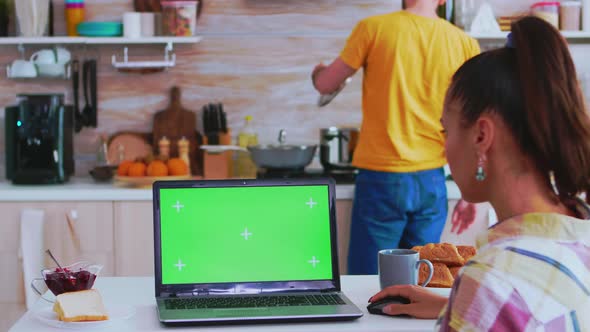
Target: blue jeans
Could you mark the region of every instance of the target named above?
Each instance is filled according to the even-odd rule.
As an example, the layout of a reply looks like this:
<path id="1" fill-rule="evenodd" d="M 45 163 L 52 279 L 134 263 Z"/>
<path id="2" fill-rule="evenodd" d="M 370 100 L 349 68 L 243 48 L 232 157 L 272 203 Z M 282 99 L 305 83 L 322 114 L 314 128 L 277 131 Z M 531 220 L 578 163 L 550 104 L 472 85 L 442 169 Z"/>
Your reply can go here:
<path id="1" fill-rule="evenodd" d="M 383 249 L 402 248 L 409 248 L 431 242 L 436 243 L 440 241 L 440 237 L 443 230 L 448 210 L 447 195 L 443 168 L 407 173 L 380 172 L 360 169 L 356 179 L 352 215 L 348 261 L 348 274 L 378 274 L 378 251 Z"/>

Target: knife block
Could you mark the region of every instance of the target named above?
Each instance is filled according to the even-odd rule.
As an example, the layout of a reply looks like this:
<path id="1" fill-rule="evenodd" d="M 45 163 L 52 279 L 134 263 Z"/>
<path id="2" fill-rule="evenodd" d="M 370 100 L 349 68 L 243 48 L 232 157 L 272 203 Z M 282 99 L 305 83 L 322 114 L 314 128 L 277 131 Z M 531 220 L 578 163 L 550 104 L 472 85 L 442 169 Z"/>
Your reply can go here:
<path id="1" fill-rule="evenodd" d="M 204 179 L 227 179 L 232 177 L 233 173 L 233 151 L 227 151 L 219 153 L 214 153 L 204 150 L 203 155 L 203 175 Z M 227 133 L 219 132 L 219 141 L 220 145 L 231 145 L 231 131 L 229 128 Z M 204 144 L 207 144 L 207 137 L 203 136 Z"/>

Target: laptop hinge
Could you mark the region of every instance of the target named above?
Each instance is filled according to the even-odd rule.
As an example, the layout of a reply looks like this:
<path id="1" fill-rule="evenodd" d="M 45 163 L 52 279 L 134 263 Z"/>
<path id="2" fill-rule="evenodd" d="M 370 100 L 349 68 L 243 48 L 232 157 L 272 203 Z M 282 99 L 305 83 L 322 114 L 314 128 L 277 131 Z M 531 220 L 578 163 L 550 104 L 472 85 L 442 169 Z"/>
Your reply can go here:
<path id="1" fill-rule="evenodd" d="M 321 291 L 322 293 L 333 292 L 338 292 L 339 290 L 335 288 L 330 288 L 332 289 L 322 289 Z"/>

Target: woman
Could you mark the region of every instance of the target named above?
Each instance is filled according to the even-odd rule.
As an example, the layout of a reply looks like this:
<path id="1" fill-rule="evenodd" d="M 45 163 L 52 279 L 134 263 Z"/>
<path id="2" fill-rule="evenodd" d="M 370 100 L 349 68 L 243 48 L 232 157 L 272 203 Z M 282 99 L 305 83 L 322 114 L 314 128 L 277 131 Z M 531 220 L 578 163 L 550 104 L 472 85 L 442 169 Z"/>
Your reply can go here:
<path id="1" fill-rule="evenodd" d="M 491 202 L 500 221 L 478 240 L 479 253 L 468 262 L 456 279 L 448 299 L 433 294 L 427 290 L 416 286 L 393 286 L 374 295 L 369 301 L 375 301 L 389 295 L 401 295 L 412 300 L 409 305 L 390 305 L 384 311 L 390 315 L 407 314 L 420 318 L 435 318 L 440 314 L 437 326 L 440 330 L 511 331 L 543 329 L 550 331 L 590 331 L 590 210 L 577 196 L 584 193 L 590 199 L 590 123 L 567 44 L 555 28 L 538 18 L 526 17 L 514 23 L 506 47 L 484 53 L 466 62 L 454 75 L 445 102 L 445 108 L 441 121 L 447 134 L 446 153 L 453 176 L 465 199 L 470 202 Z"/>

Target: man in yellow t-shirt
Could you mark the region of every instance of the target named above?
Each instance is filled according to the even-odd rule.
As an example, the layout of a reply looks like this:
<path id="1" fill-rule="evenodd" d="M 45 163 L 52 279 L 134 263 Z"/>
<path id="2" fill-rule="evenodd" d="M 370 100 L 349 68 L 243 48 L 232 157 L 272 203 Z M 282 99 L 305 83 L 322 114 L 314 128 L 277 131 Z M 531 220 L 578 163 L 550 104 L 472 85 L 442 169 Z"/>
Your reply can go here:
<path id="1" fill-rule="evenodd" d="M 406 0 L 407 9 L 400 11 L 366 18 L 356 25 L 339 57 L 328 66 L 319 63 L 312 72 L 312 79 L 315 87 L 322 95 L 333 92 L 362 66 L 364 72 L 363 81 L 363 118 L 358 144 L 354 152 L 353 163 L 359 170 L 355 185 L 348 264 L 350 274 L 377 274 L 377 251 L 388 248 L 409 248 L 429 242 L 439 242 L 447 214 L 447 198 L 443 167 L 446 163 L 444 152 L 444 137 L 440 120 L 442 114 L 444 97 L 452 76 L 457 68 L 480 51 L 477 42 L 455 26 L 437 16 L 436 8 L 447 0 Z"/>

